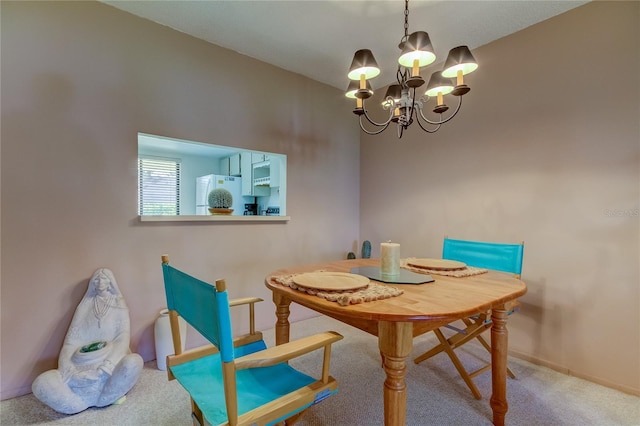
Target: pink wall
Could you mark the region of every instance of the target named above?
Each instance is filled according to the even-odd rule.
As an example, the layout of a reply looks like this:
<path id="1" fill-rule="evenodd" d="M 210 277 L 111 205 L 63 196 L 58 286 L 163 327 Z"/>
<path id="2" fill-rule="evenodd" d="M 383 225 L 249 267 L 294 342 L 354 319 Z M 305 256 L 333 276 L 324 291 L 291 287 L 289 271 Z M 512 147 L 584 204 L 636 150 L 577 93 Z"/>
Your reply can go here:
<path id="1" fill-rule="evenodd" d="M 359 190 L 359 134 L 342 92 L 327 86 L 190 37 L 97 2 L 2 2 L 2 152 L 1 321 L 2 399 L 30 392 L 31 381 L 40 373 L 55 366 L 63 338 L 92 273 L 101 266 L 112 269 L 131 311 L 132 349 L 148 360 L 154 359 L 153 322 L 165 303 L 160 264 L 160 254 L 168 253 L 173 264 L 207 280 L 226 277 L 232 296 L 256 295 L 266 300 L 255 309 L 259 328 L 271 328 L 275 323 L 274 307 L 262 280 L 270 271 L 295 264 L 344 258 L 358 238 Z M 139 223 L 136 211 L 137 132 L 287 154 L 288 158 L 288 223 L 268 224 L 172 223 Z M 296 308 L 292 318 L 303 318 L 311 313 Z M 237 317 L 236 327 L 245 328 L 245 316 Z"/>
<path id="2" fill-rule="evenodd" d="M 521 312 L 510 319 L 510 348 L 519 355 L 575 375 L 638 394 L 640 390 L 640 282 L 639 270 L 640 144 L 640 2 L 593 2 L 473 51 L 480 68 L 467 78 L 472 90 L 465 97 L 460 115 L 434 135 L 424 134 L 415 124 L 399 142 L 391 129 L 382 136 L 362 136 L 360 237 L 375 242 L 391 239 L 401 243 L 401 256 L 439 257 L 444 234 L 454 238 L 525 243 L 523 278 L 529 286 Z"/>

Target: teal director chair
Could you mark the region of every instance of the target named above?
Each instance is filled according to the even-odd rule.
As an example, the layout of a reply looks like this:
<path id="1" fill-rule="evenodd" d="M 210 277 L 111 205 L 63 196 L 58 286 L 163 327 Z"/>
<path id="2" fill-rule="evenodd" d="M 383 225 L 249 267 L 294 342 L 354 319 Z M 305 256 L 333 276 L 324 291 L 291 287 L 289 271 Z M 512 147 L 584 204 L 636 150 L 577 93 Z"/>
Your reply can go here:
<path id="1" fill-rule="evenodd" d="M 267 349 L 261 332 L 255 331 L 254 304 L 263 300 L 258 298 L 228 299 L 225 280 L 217 280 L 215 286 L 195 278 L 170 266 L 168 256 L 162 256 L 162 266 L 175 354 L 167 356 L 167 371 L 169 380 L 177 379 L 190 396 L 192 415 L 194 425 L 257 425 L 292 425 L 308 407 L 320 402 L 338 391 L 336 380 L 329 375 L 331 345 L 343 337 L 339 334 L 331 331 L 318 334 Z M 321 378 L 317 379 L 300 372 L 288 365 L 289 360 L 322 348 L 324 349 Z M 179 315 L 212 344 L 182 352 L 178 319 Z M 249 305 L 250 329 L 248 334 L 233 338 L 229 307 Z"/>
<path id="2" fill-rule="evenodd" d="M 512 244 L 472 241 L 444 238 L 442 259 L 454 260 L 462 262 L 469 266 L 513 273 L 516 277 L 520 278 L 523 263 L 524 243 Z M 481 395 L 472 378 L 491 368 L 491 363 L 469 374 L 453 350 L 476 338 L 490 354 L 491 346 L 481 335 L 492 326 L 491 311 L 463 319 L 464 329 L 450 325 L 444 326 L 457 332 L 447 339 L 440 328 L 433 330 L 440 343 L 414 360 L 416 364 L 420 363 L 443 351 L 447 354 L 476 399 L 481 399 Z M 508 314 L 514 313 L 519 305 L 516 300 L 510 308 Z M 508 368 L 507 373 L 511 378 L 515 378 L 515 374 Z"/>

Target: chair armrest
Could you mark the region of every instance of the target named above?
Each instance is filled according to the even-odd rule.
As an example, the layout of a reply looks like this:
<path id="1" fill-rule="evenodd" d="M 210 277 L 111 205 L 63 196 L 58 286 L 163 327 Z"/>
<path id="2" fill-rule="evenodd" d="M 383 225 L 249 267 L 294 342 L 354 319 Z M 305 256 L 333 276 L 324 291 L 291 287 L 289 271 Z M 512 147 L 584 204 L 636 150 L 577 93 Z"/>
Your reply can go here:
<path id="1" fill-rule="evenodd" d="M 255 303 L 263 301 L 263 299 L 255 297 L 247 297 L 243 298 L 233 299 L 229 301 L 229 306 L 231 307 L 245 305 L 249 305 L 249 317 L 250 335 L 256 335 L 255 322 Z"/>
<path id="2" fill-rule="evenodd" d="M 289 360 L 323 347 L 327 347 L 343 338 L 340 334 L 332 331 L 328 331 L 269 348 L 256 353 L 251 354 L 235 359 L 235 365 L 237 370 L 250 368 L 272 366 Z"/>
<path id="3" fill-rule="evenodd" d="M 230 307 L 255 303 L 263 301 L 263 299 L 256 297 L 245 297 L 247 298 L 243 298 L 233 299 L 229 301 L 229 305 Z"/>

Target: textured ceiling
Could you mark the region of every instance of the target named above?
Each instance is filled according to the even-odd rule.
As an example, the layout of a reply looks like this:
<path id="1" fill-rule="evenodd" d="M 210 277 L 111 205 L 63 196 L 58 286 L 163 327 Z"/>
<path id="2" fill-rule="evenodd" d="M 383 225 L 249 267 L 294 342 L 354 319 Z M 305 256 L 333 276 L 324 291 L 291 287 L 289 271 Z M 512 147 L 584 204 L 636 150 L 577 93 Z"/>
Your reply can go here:
<path id="1" fill-rule="evenodd" d="M 364 47 L 372 50 L 382 71 L 381 76 L 371 81 L 373 88 L 384 86 L 394 80 L 400 51 L 397 46 L 404 33 L 404 2 L 397 0 L 378 0 L 356 1 L 343 0 L 251 1 L 236 0 L 218 1 L 155 0 L 151 1 L 102 1 L 112 6 L 226 48 L 344 90 L 348 84 L 346 74 L 355 51 Z M 414 0 L 409 3 L 409 32 L 423 30 L 429 33 L 439 63 L 445 59 L 449 49 L 464 44 L 473 49 L 583 4 L 588 1 L 563 1 L 522 0 L 498 1 Z"/>

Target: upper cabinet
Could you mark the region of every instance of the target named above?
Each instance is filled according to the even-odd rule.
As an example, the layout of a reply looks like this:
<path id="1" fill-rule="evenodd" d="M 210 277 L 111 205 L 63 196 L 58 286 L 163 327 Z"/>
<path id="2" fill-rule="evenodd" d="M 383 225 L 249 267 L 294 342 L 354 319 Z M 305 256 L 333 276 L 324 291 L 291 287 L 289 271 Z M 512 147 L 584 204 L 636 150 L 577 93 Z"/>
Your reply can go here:
<path id="1" fill-rule="evenodd" d="M 240 155 L 240 159 L 242 175 L 242 196 L 269 196 L 271 192 L 268 182 L 266 185 L 258 180 L 256 185 L 256 179 L 260 179 L 269 173 L 268 169 L 257 165 L 264 164 L 264 155 L 248 152 L 242 152 Z M 254 159 L 257 161 L 254 163 Z"/>
<path id="2" fill-rule="evenodd" d="M 241 169 L 240 152 L 231 156 L 220 159 L 220 174 L 226 176 L 237 176 L 237 177 L 241 176 Z"/>
<path id="3" fill-rule="evenodd" d="M 237 153 L 229 157 L 229 175 L 232 176 L 241 176 L 242 171 L 241 166 L 241 153 Z"/>
<path id="4" fill-rule="evenodd" d="M 243 195 L 252 196 L 267 196 L 271 195 L 271 188 L 280 188 L 285 174 L 281 173 L 282 165 L 282 155 L 272 154 L 248 153 L 241 153 L 243 192 Z"/>
<path id="5" fill-rule="evenodd" d="M 230 157 L 228 157 L 220 159 L 220 174 L 225 176 L 229 176 L 230 174 Z"/>
<path id="6" fill-rule="evenodd" d="M 258 153 L 254 152 L 252 153 L 251 154 L 251 163 L 254 164 L 262 162 L 266 160 L 267 155 L 263 153 Z"/>
<path id="7" fill-rule="evenodd" d="M 281 187 L 281 181 L 282 177 L 281 172 L 281 164 L 282 162 L 280 156 L 274 155 L 267 155 L 266 157 L 270 164 L 269 170 L 270 182 L 270 187 Z"/>

